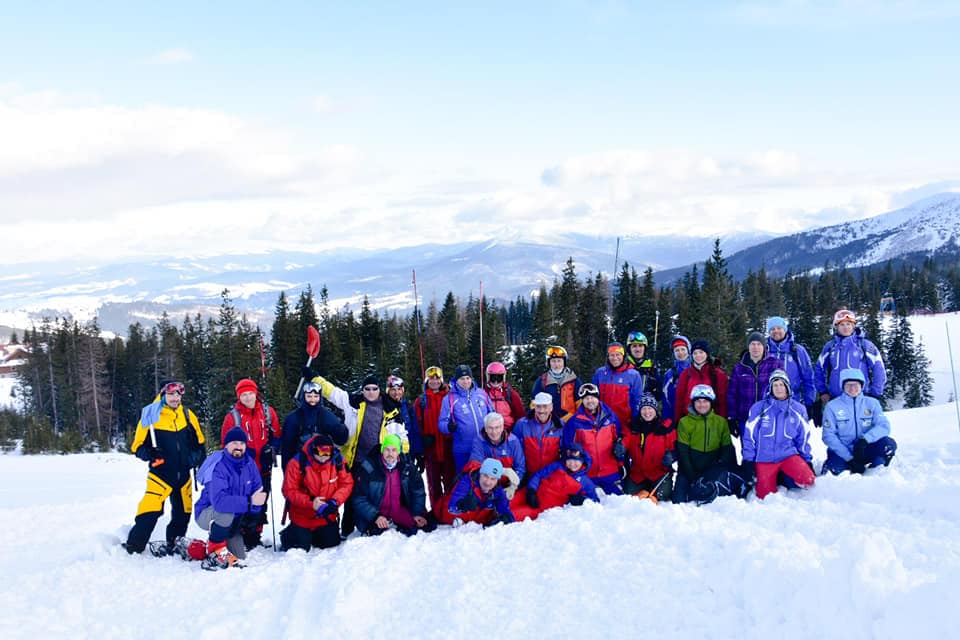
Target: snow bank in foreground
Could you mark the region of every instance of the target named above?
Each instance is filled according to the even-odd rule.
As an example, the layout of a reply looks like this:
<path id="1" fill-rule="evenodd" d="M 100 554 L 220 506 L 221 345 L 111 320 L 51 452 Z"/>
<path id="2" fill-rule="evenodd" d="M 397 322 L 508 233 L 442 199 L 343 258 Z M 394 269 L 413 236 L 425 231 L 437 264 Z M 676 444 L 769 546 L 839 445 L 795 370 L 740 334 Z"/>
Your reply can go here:
<path id="1" fill-rule="evenodd" d="M 211 573 L 179 560 L 129 556 L 116 545 L 132 521 L 145 477 L 143 463 L 120 454 L 28 457 L 0 456 L 0 516 L 4 543 L 0 550 L 0 638 L 240 638 L 247 640 L 333 633 L 340 637 L 467 637 L 477 634 L 523 638 L 642 636 L 662 638 L 854 638 L 955 637 L 954 605 L 960 592 L 960 442 L 952 404 L 891 414 L 901 453 L 893 467 L 862 477 L 819 478 L 812 491 L 774 494 L 765 501 L 724 499 L 706 507 L 659 505 L 630 498 L 606 498 L 602 504 L 545 513 L 541 520 L 485 530 L 469 527 L 406 539 L 392 533 L 378 539 L 352 539 L 335 551 L 277 554 L 263 548 L 251 554 L 248 569 Z"/>

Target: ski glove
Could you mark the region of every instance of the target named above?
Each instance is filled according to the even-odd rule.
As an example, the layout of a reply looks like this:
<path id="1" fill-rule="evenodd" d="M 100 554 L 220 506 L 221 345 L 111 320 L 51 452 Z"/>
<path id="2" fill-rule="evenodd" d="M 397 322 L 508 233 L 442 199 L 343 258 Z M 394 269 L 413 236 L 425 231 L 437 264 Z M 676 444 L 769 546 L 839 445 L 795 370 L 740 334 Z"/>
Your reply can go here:
<path id="1" fill-rule="evenodd" d="M 303 366 L 301 370 L 301 377 L 308 381 L 313 379 L 317 374 L 313 371 L 311 367 L 307 366 Z"/>
<path id="2" fill-rule="evenodd" d="M 151 446 L 149 447 L 141 447 L 137 452 L 145 451 L 146 457 L 142 458 L 149 462 L 151 467 L 158 466 L 164 462 L 164 455 L 163 450 L 159 447 Z"/>
<path id="3" fill-rule="evenodd" d="M 513 522 L 513 518 L 508 514 L 501 514 L 496 517 L 493 520 L 488 526 L 493 526 L 499 523 L 505 524 L 509 524 Z"/>
<path id="4" fill-rule="evenodd" d="M 471 490 L 468 494 L 459 500 L 456 504 L 456 508 L 461 512 L 468 512 L 476 510 L 479 506 L 477 498 L 474 492 Z"/>
<path id="5" fill-rule="evenodd" d="M 527 504 L 531 507 L 536 509 L 540 507 L 539 499 L 536 490 L 529 486 L 526 490 L 526 498 Z"/>
<path id="6" fill-rule="evenodd" d="M 451 419 L 448 423 L 448 433 L 453 434 L 457 429 L 458 428 L 456 422 L 452 420 Z"/>
<path id="7" fill-rule="evenodd" d="M 267 470 L 272 469 L 275 465 L 276 457 L 274 449 L 270 444 L 265 444 L 260 453 L 260 468 L 263 470 Z"/>
<path id="8" fill-rule="evenodd" d="M 317 517 L 325 517 L 329 515 L 337 512 L 339 506 L 336 500 L 332 499 L 322 505 L 317 511 Z"/>
<path id="9" fill-rule="evenodd" d="M 740 427 L 738 421 L 731 419 L 728 422 L 728 426 L 731 436 L 736 438 L 740 436 Z"/>
<path id="10" fill-rule="evenodd" d="M 854 443 L 853 450 L 853 455 L 855 459 L 860 460 L 864 459 L 866 456 L 866 451 L 868 444 L 866 440 L 861 438 Z"/>
<path id="11" fill-rule="evenodd" d="M 662 466 L 667 467 L 671 467 L 676 461 L 676 456 L 673 450 L 667 450 L 664 455 L 661 461 Z"/>
<path id="12" fill-rule="evenodd" d="M 198 468 L 203 462 L 206 458 L 206 452 L 205 447 L 199 446 L 190 451 L 189 457 L 189 465 L 194 468 Z"/>
<path id="13" fill-rule="evenodd" d="M 746 483 L 751 485 L 755 484 L 756 474 L 755 462 L 747 460 L 743 460 L 742 467 L 743 478 Z"/>
<path id="14" fill-rule="evenodd" d="M 621 440 L 618 439 L 614 444 L 612 449 L 612 453 L 615 459 L 619 462 L 623 462 L 626 457 L 626 450 Z"/>
<path id="15" fill-rule="evenodd" d="M 568 503 L 575 506 L 580 506 L 584 503 L 585 499 L 585 495 L 577 493 L 578 494 L 571 494 L 568 499 Z"/>

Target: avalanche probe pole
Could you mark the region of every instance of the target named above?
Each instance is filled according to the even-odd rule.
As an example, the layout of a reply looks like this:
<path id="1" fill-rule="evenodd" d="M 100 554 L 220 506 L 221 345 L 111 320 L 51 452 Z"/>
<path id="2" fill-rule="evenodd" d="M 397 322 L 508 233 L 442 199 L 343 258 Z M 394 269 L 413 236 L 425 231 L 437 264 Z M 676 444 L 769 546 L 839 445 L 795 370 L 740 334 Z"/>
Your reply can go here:
<path id="1" fill-rule="evenodd" d="M 414 291 L 415 303 L 415 313 L 417 337 L 421 368 L 420 370 L 422 377 L 425 377 L 425 364 L 421 336 L 421 321 L 418 306 L 419 297 L 418 299 L 415 268 L 412 272 L 412 282 Z"/>
<path id="2" fill-rule="evenodd" d="M 484 385 L 485 380 L 484 377 L 485 373 L 484 364 L 483 333 L 483 287 L 482 280 L 480 280 L 479 303 L 479 320 L 480 342 L 480 363 L 481 389 Z"/>
<path id="3" fill-rule="evenodd" d="M 659 374 L 658 359 L 657 349 L 658 343 L 658 334 L 659 326 L 660 314 L 659 310 L 655 310 L 655 327 L 653 347 L 653 359 L 654 372 Z"/>
<path id="4" fill-rule="evenodd" d="M 957 380 L 954 365 L 953 354 L 950 337 L 949 324 L 945 322 L 947 340 L 948 342 L 948 352 L 950 356 L 951 371 L 953 388 L 953 393 L 955 408 L 957 413 L 958 429 L 960 429 L 960 397 L 958 397 L 957 388 Z"/>
<path id="5" fill-rule="evenodd" d="M 261 395 L 265 422 L 271 424 L 269 435 L 270 441 L 267 445 L 273 448 L 272 443 L 274 439 L 274 431 L 268 415 L 270 408 L 266 401 L 266 375 L 265 352 L 263 337 L 259 329 L 258 331 L 261 365 Z M 273 470 L 276 465 L 277 452 L 274 449 L 270 471 L 271 485 L 268 498 L 270 503 L 269 505 L 272 540 L 272 548 L 274 552 L 278 552 L 276 540 L 274 504 L 274 493 Z"/>

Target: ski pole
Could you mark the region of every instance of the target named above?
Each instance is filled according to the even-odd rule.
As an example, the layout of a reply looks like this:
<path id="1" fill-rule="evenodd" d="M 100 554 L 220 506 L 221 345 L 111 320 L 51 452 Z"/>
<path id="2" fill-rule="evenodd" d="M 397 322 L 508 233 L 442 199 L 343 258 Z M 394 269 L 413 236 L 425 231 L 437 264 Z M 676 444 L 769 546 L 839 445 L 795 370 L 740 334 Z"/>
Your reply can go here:
<path id="1" fill-rule="evenodd" d="M 483 387 L 483 382 L 485 373 L 484 368 L 483 330 L 483 285 L 482 280 L 480 280 L 479 289 L 479 330 L 480 334 L 479 338 L 480 348 L 480 365 L 481 387 Z"/>
<path id="2" fill-rule="evenodd" d="M 953 354 L 950 337 L 949 324 L 945 321 L 946 334 L 948 345 L 948 353 L 950 357 L 951 371 L 953 390 L 954 402 L 957 415 L 958 425 L 958 429 L 960 429 L 960 397 L 958 397 L 957 388 L 957 379 L 954 364 Z"/>
<path id="3" fill-rule="evenodd" d="M 655 310 L 655 328 L 653 346 L 653 364 L 655 373 L 659 373 L 658 360 L 657 346 L 658 342 L 658 332 L 659 328 L 660 312 L 659 310 Z"/>
<path id="4" fill-rule="evenodd" d="M 415 303 L 415 307 L 414 311 L 416 323 L 417 338 L 421 368 L 420 369 L 422 378 L 425 374 L 425 365 L 421 334 L 421 324 L 418 306 L 418 298 L 416 278 L 415 268 L 412 272 L 412 282 L 414 291 Z"/>

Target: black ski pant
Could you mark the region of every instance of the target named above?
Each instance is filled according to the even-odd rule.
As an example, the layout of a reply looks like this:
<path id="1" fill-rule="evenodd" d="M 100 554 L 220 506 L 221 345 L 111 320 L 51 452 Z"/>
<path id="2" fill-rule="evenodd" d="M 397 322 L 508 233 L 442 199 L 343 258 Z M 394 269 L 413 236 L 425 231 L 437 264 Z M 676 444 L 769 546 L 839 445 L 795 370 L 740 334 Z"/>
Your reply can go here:
<path id="1" fill-rule="evenodd" d="M 338 546 L 341 542 L 339 530 L 335 523 L 309 529 L 292 523 L 280 532 L 280 539 L 283 550 L 298 549 L 308 551 L 313 547 L 324 549 Z"/>

